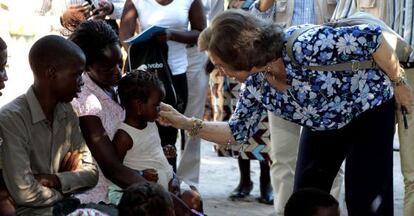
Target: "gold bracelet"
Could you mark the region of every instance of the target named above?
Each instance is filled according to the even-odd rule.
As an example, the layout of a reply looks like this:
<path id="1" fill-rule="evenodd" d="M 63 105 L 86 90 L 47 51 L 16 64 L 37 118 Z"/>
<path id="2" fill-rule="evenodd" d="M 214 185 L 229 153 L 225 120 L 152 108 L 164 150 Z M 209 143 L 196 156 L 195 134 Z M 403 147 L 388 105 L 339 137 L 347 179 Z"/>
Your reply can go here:
<path id="1" fill-rule="evenodd" d="M 203 126 L 203 124 L 204 122 L 200 119 L 193 117 L 191 119 L 193 123 L 193 127 L 188 131 L 188 135 L 191 136 L 196 136 L 200 133 L 199 132 Z"/>
<path id="2" fill-rule="evenodd" d="M 390 78 L 392 86 L 395 87 L 402 86 L 400 85 L 405 85 L 407 84 L 407 80 L 406 76 L 405 71 L 402 67 L 400 67 L 400 71 L 399 76 L 395 77 L 397 78 L 392 79 Z"/>

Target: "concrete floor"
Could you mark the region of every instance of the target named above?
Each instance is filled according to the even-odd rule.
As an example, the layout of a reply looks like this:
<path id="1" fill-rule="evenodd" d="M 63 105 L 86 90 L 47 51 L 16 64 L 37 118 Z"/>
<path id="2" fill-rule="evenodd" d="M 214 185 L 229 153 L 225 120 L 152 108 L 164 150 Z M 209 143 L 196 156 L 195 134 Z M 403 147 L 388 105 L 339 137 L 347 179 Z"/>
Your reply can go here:
<path id="1" fill-rule="evenodd" d="M 204 200 L 205 210 L 206 214 L 216 216 L 226 215 L 227 216 L 266 216 L 275 215 L 273 206 L 266 205 L 259 203 L 254 199 L 260 195 L 259 188 L 259 179 L 260 171 L 259 164 L 256 160 L 251 162 L 251 178 L 254 183 L 254 187 L 250 197 L 243 201 L 230 201 L 227 198 L 231 191 L 237 186 L 239 179 L 239 174 L 237 160 L 232 158 L 217 157 L 215 152 L 213 151 L 212 144 L 206 141 L 202 141 L 202 153 L 200 183 L 199 188 Z M 400 161 L 399 152 L 394 152 L 394 216 L 402 216 L 403 200 L 403 182 L 400 167 Z M 347 214 L 346 209 L 341 209 L 341 215 L 346 216 Z M 344 192 L 343 187 L 341 195 L 343 205 Z"/>

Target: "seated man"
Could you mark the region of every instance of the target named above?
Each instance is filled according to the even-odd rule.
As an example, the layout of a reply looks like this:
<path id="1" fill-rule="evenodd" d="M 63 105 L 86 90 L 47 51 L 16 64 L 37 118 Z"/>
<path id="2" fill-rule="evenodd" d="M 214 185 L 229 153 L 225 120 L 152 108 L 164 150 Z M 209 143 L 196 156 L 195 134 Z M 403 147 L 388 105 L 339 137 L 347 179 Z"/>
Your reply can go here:
<path id="1" fill-rule="evenodd" d="M 73 192 L 93 187 L 97 183 L 98 177 L 97 167 L 92 163 L 92 158 L 80 131 L 78 119 L 69 102 L 73 99 L 80 90 L 82 83 L 81 75 L 85 68 L 85 56 L 78 46 L 62 37 L 50 35 L 39 39 L 32 47 L 29 53 L 29 61 L 34 77 L 34 83 L 28 90 L 26 94 L 22 95 L 3 107 L 0 112 L 0 136 L 3 141 L 1 145 L 1 158 L 3 177 L 8 190 L 16 204 L 18 215 L 52 215 L 54 205 Z"/>

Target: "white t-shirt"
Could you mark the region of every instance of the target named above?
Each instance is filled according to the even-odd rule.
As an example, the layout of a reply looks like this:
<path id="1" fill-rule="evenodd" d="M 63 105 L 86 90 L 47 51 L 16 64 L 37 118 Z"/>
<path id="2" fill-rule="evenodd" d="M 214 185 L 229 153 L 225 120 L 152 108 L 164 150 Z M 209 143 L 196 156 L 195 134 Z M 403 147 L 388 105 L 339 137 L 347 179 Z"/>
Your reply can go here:
<path id="1" fill-rule="evenodd" d="M 142 30 L 144 30 L 153 25 L 161 26 L 173 30 L 187 31 L 187 27 L 189 23 L 189 12 L 193 0 L 174 0 L 167 5 L 161 5 L 155 0 L 134 0 L 133 2 L 138 13 L 138 22 L 140 23 Z M 188 64 L 186 50 L 186 44 L 173 41 L 167 41 L 168 47 L 168 63 L 171 69 L 173 75 L 178 75 L 186 72 Z"/>
<path id="2" fill-rule="evenodd" d="M 152 122 L 148 122 L 147 127 L 141 130 L 137 129 L 126 124 L 122 123 L 119 128 L 124 131 L 130 136 L 133 141 L 133 146 L 127 152 L 124 158 L 123 164 L 126 166 L 136 170 L 154 169 L 157 170 L 159 179 L 157 183 L 161 184 L 168 191 L 168 185 L 169 181 L 173 178 L 173 170 L 171 166 L 165 156 L 163 150 L 161 146 L 161 142 L 156 124 Z"/>

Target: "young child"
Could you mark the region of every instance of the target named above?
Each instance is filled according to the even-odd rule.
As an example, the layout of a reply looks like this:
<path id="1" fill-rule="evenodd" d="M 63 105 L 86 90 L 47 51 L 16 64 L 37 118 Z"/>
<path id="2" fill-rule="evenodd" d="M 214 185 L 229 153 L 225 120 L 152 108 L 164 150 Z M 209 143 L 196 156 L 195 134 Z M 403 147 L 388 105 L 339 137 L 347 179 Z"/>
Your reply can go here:
<path id="1" fill-rule="evenodd" d="M 130 186 L 125 190 L 120 201 L 118 205 L 118 214 L 124 216 L 150 215 L 153 216 L 170 216 L 174 215 L 174 207 L 173 202 L 169 194 L 163 187 L 158 184 L 150 183 L 138 183 Z"/>
<path id="2" fill-rule="evenodd" d="M 333 196 L 326 192 L 317 189 L 309 188 L 305 188 L 307 189 L 302 189 L 292 194 L 292 195 L 287 202 L 285 208 L 284 215 L 287 216 L 339 216 L 340 214 L 339 205 L 337 201 Z"/>
<path id="3" fill-rule="evenodd" d="M 166 189 L 180 196 L 179 191 L 179 181 L 174 176 L 173 170 L 166 157 L 161 146 L 161 142 L 156 124 L 154 122 L 158 117 L 160 109 L 160 104 L 165 94 L 162 82 L 159 80 L 154 72 L 137 70 L 129 73 L 122 78 L 118 83 L 118 92 L 121 104 L 125 108 L 126 114 L 125 120 L 120 126 L 114 137 L 113 142 L 117 154 L 120 160 L 127 166 L 138 171 L 149 169 L 156 169 L 158 176 L 158 183 Z M 189 191 L 184 193 L 184 197 L 183 201 L 188 201 L 186 204 L 192 209 L 201 211 L 201 203 L 199 194 L 195 191 Z M 112 204 L 117 204 L 122 194 L 119 192 L 119 188 L 112 184 L 109 188 L 109 198 Z"/>

